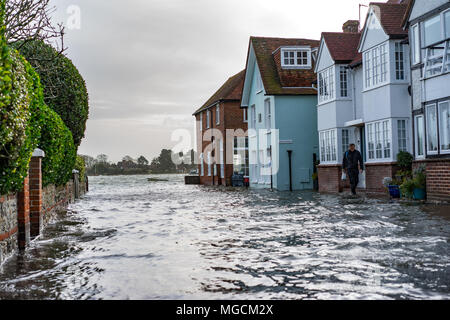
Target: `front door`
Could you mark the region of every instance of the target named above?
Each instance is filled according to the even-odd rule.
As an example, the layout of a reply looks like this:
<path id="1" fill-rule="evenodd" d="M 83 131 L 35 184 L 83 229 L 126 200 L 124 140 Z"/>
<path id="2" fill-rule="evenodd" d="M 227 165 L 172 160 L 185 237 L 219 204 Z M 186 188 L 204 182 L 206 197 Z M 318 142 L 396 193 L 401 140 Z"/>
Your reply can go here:
<path id="1" fill-rule="evenodd" d="M 363 162 L 365 162 L 365 142 L 364 127 L 355 127 L 354 129 L 354 133 L 356 149 L 360 152 L 363 158 Z M 364 170 L 362 174 L 359 174 L 359 183 L 357 187 L 360 188 L 365 189 L 366 187 L 366 171 Z"/>

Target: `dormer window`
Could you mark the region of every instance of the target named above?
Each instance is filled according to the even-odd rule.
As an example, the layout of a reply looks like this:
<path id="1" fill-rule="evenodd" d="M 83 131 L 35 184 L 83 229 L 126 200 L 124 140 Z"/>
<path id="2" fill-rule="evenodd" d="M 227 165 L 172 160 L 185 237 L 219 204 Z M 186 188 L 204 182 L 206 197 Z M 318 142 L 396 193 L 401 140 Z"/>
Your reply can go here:
<path id="1" fill-rule="evenodd" d="M 306 69 L 311 68 L 311 49 L 304 47 L 294 47 L 290 48 L 281 48 L 281 66 L 284 68 L 291 68 Z"/>

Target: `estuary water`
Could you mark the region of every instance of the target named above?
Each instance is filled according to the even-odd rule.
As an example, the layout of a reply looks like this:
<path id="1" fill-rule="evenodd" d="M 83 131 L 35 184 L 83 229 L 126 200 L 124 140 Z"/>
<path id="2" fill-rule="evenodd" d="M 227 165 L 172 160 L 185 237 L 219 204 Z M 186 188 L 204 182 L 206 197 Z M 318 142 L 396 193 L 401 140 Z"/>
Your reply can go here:
<path id="1" fill-rule="evenodd" d="M 408 206 L 377 199 L 352 199 L 340 196 L 322 195 L 312 192 L 277 192 L 242 189 L 218 189 L 200 186 L 185 186 L 181 175 L 166 175 L 167 182 L 149 182 L 145 176 L 90 177 L 90 192 L 55 219 L 25 252 L 15 254 L 0 267 L 0 299 L 450 299 L 450 230 L 449 207 Z"/>

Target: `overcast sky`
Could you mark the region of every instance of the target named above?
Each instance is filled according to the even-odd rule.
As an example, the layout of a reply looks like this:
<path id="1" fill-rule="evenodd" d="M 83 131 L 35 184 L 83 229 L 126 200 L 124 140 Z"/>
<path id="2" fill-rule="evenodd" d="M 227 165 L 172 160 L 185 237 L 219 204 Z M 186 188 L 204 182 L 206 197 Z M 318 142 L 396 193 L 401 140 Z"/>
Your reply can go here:
<path id="1" fill-rule="evenodd" d="M 178 141 L 171 141 L 172 132 L 177 129 L 188 129 L 194 144 L 194 119 L 191 114 L 208 99 L 223 83 L 227 78 L 245 68 L 249 36 L 264 36 L 319 39 L 322 31 L 341 31 L 342 24 L 349 19 L 358 19 L 359 4 L 369 4 L 368 0 L 166 0 L 52 0 L 56 8 L 55 21 L 61 21 L 72 27 L 73 4 L 80 9 L 80 28 L 68 29 L 64 42 L 69 48 L 67 52 L 86 80 L 90 98 L 90 116 L 85 137 L 78 153 L 94 156 L 105 152 L 114 163 L 127 154 L 135 158 L 141 154 L 150 159 L 158 155 L 161 148 L 172 148 Z"/>

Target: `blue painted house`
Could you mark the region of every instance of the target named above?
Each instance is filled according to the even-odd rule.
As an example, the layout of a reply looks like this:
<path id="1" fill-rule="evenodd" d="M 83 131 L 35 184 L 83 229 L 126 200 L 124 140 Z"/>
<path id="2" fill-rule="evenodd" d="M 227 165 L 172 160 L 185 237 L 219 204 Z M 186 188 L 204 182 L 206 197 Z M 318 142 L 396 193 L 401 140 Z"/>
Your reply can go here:
<path id="1" fill-rule="evenodd" d="M 314 70 L 317 52 L 320 42 L 315 40 L 256 37 L 250 39 L 242 98 L 241 107 L 247 109 L 249 133 L 250 186 L 256 188 L 272 188 L 282 190 L 301 190 L 313 188 L 314 160 L 319 156 L 319 143 L 317 129 L 317 100 L 316 77 Z"/>

